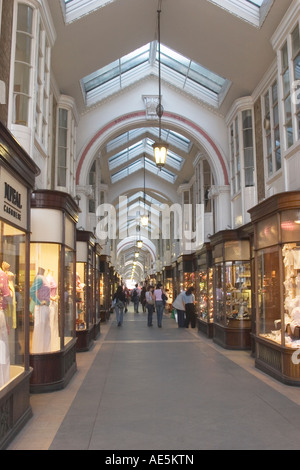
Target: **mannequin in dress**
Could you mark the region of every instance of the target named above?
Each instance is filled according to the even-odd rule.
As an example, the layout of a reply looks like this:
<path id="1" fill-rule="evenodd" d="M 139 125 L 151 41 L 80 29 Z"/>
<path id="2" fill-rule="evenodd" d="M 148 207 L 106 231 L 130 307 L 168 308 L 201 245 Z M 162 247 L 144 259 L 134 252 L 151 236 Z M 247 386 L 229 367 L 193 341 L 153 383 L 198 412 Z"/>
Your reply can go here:
<path id="1" fill-rule="evenodd" d="M 8 280 L 9 288 L 11 292 L 11 297 L 7 307 L 7 315 L 11 320 L 12 324 L 12 328 L 15 329 L 17 328 L 16 304 L 15 285 L 15 275 L 14 273 L 10 271 L 10 264 L 5 261 L 3 261 L 2 266 L 2 270 L 7 274 Z"/>
<path id="2" fill-rule="evenodd" d="M 5 310 L 7 307 L 7 303 L 10 296 L 10 291 L 9 289 L 7 275 L 0 269 L 0 390 L 10 379 L 10 357 L 8 339 L 9 329 L 7 321 L 5 314 Z"/>
<path id="3" fill-rule="evenodd" d="M 47 275 L 47 280 L 50 286 L 50 318 L 51 340 L 51 351 L 55 351 L 60 349 L 59 326 L 58 311 L 58 300 L 57 289 L 58 287 L 53 275 L 53 271 L 48 270 Z"/>
<path id="4" fill-rule="evenodd" d="M 34 305 L 34 326 L 31 349 L 31 353 L 43 353 L 51 351 L 51 340 L 50 317 L 50 286 L 45 276 L 45 270 L 42 268 L 38 268 L 37 274 L 30 289 L 30 296 Z"/>

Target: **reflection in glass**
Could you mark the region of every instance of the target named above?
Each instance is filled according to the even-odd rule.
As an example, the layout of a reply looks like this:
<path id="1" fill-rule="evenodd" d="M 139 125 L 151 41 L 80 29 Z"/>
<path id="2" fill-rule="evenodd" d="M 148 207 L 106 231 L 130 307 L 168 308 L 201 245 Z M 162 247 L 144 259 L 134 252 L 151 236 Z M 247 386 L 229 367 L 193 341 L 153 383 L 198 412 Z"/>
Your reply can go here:
<path id="1" fill-rule="evenodd" d="M 0 221 L 0 258 L 1 262 L 0 277 L 0 380 L 0 390 L 11 380 L 24 371 L 25 345 L 25 329 L 24 325 L 25 321 L 24 308 L 25 274 L 25 233 Z"/>
<path id="2" fill-rule="evenodd" d="M 59 326 L 60 308 L 60 300 L 58 295 L 59 289 L 59 272 L 60 246 L 57 244 L 43 243 L 31 243 L 30 286 L 30 348 L 30 353 L 45 353 L 60 350 L 60 330 Z"/>

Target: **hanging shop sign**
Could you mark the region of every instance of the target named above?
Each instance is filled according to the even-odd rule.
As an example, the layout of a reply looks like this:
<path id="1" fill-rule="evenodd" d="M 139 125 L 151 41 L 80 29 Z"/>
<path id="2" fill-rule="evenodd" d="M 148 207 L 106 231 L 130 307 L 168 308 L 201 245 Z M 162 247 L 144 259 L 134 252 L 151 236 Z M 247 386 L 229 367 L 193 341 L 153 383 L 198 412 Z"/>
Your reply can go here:
<path id="1" fill-rule="evenodd" d="M 13 224 L 25 229 L 27 225 L 27 188 L 7 172 L 5 168 L 1 167 L 0 170 L 0 218 L 5 219 Z"/>

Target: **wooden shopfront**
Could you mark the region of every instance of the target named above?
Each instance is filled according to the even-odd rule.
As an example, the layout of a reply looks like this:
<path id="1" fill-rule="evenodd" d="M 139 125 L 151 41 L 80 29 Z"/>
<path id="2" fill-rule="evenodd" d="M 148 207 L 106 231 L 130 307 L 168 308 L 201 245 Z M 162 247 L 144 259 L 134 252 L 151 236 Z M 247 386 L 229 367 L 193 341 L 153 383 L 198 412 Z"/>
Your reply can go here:
<path id="1" fill-rule="evenodd" d="M 0 121 L 0 265 L 1 291 L 0 314 L 0 429 L 0 449 L 5 449 L 9 443 L 32 416 L 32 412 L 30 404 L 30 380 L 32 372 L 29 359 L 29 279 L 30 227 L 30 197 L 39 169 L 28 155 L 17 142 L 4 125 Z"/>

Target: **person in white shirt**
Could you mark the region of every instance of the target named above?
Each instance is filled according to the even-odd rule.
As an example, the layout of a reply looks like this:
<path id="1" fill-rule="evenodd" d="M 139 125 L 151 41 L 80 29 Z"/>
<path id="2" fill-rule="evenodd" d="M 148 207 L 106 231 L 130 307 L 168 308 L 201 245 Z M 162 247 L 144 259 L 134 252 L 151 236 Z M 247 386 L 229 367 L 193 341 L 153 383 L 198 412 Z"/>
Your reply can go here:
<path id="1" fill-rule="evenodd" d="M 185 291 L 182 291 L 176 298 L 172 305 L 177 311 L 177 317 L 178 327 L 180 328 L 184 328 L 185 324 L 185 305 L 183 301 L 183 296 L 185 295 Z"/>

